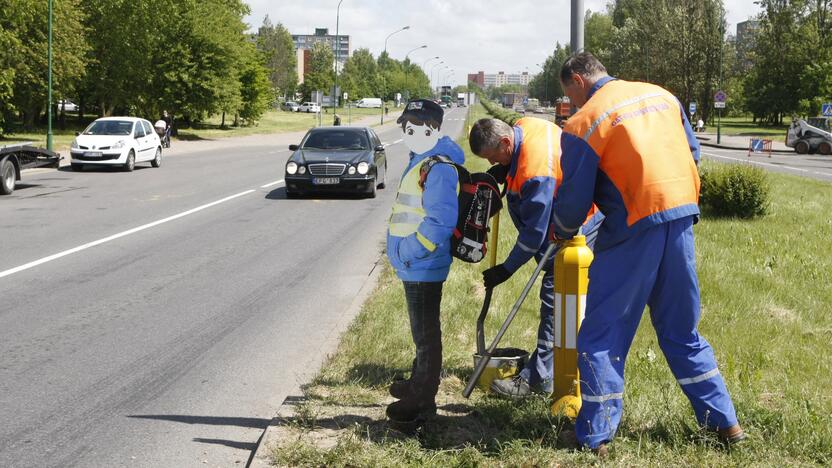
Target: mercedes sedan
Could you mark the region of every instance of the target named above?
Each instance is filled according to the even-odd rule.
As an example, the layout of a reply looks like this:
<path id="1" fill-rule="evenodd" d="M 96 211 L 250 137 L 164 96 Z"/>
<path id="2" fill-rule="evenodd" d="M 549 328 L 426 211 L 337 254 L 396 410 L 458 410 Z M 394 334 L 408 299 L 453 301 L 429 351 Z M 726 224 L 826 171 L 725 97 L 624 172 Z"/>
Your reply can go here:
<path id="1" fill-rule="evenodd" d="M 309 130 L 299 145 L 290 145 L 289 149 L 294 152 L 287 161 L 285 168 L 286 197 L 295 198 L 309 192 L 351 192 L 363 194 L 370 198 L 375 198 L 377 189 L 385 188 L 387 165 L 385 149 L 374 131 L 366 127 L 346 127 L 337 126 L 316 128 Z"/>

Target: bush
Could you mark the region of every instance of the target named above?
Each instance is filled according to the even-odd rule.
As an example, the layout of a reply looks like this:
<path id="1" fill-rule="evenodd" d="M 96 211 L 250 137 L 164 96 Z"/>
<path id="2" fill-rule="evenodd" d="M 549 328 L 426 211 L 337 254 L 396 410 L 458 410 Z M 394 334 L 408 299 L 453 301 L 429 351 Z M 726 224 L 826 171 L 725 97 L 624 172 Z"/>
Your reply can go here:
<path id="1" fill-rule="evenodd" d="M 715 215 L 744 218 L 752 218 L 758 216 L 764 216 L 768 211 L 770 204 L 770 187 L 766 173 L 762 169 L 744 164 L 713 164 L 702 166 L 701 171 L 701 191 L 700 202 Z"/>

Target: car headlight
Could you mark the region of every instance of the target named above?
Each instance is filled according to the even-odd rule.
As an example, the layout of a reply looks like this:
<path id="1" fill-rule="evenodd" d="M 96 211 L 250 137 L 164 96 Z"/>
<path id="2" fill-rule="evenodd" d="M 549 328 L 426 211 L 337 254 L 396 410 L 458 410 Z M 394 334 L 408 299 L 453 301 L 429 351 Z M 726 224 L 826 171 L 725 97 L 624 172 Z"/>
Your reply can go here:
<path id="1" fill-rule="evenodd" d="M 301 165 L 299 168 L 299 173 L 302 175 L 306 173 L 306 167 Z"/>
<path id="2" fill-rule="evenodd" d="M 362 162 L 358 164 L 357 169 L 358 173 L 364 175 L 365 173 L 366 175 L 369 170 L 369 164 L 366 162 Z"/>
<path id="3" fill-rule="evenodd" d="M 350 175 L 354 175 L 356 173 L 356 169 L 355 166 L 350 166 L 348 170 L 348 174 Z"/>
<path id="4" fill-rule="evenodd" d="M 288 162 L 286 166 L 286 173 L 292 175 L 296 174 L 298 170 L 298 165 L 294 162 Z"/>
<path id="5" fill-rule="evenodd" d="M 120 149 L 124 147 L 125 145 L 125 141 L 123 140 L 121 140 L 119 141 L 113 145 L 112 145 L 111 149 Z"/>
<path id="6" fill-rule="evenodd" d="M 80 149 L 78 144 L 77 139 L 73 139 L 72 143 L 71 144 L 71 149 Z"/>

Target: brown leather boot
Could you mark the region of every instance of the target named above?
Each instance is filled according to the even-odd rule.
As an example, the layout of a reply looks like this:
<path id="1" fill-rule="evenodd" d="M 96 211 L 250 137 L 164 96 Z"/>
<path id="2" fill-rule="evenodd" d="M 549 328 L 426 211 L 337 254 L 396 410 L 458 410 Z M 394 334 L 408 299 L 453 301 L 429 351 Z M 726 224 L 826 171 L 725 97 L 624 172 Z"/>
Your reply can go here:
<path id="1" fill-rule="evenodd" d="M 738 443 L 746 439 L 746 435 L 743 430 L 739 424 L 734 424 L 736 425 L 724 429 L 720 429 L 716 431 L 721 441 L 727 445 L 733 445 Z"/>

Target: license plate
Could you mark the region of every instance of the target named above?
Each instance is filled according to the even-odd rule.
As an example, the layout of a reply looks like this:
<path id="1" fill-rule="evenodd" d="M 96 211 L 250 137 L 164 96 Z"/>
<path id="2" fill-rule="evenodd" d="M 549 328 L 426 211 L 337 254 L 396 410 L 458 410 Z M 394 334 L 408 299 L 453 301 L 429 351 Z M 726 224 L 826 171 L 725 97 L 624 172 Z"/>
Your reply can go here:
<path id="1" fill-rule="evenodd" d="M 92 151 L 88 151 L 83 154 L 87 157 L 99 157 L 103 156 L 103 153 L 102 152 Z"/>
<path id="2" fill-rule="evenodd" d="M 320 185 L 331 185 L 338 184 L 339 182 L 339 178 L 335 177 L 315 177 L 317 178 L 313 178 L 313 184 Z"/>

